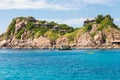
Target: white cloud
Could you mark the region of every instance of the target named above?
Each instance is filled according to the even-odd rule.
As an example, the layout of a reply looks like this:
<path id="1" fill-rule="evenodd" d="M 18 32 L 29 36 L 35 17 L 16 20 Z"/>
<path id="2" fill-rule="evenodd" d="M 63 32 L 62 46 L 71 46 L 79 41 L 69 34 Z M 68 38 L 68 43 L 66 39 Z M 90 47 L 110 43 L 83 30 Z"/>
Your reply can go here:
<path id="1" fill-rule="evenodd" d="M 0 9 L 46 9 L 61 10 L 72 10 L 74 8 L 75 9 L 78 5 L 77 1 L 78 0 L 71 0 L 71 2 L 60 0 L 56 0 L 50 1 L 52 0 L 48 1 L 50 0 L 1 0 L 0 3 Z M 76 4 L 77 4 L 77 5 L 73 5 Z"/>
<path id="2" fill-rule="evenodd" d="M 114 18 L 115 21 L 120 21 L 120 18 Z"/>
<path id="3" fill-rule="evenodd" d="M 44 9 L 59 10 L 74 10 L 81 9 L 87 5 L 88 4 L 94 3 L 95 4 L 101 4 L 105 3 L 103 4 L 108 3 L 111 1 L 109 0 L 0 0 L 0 9 Z"/>
<path id="4" fill-rule="evenodd" d="M 114 18 L 114 22 L 120 27 L 120 18 L 118 17 L 119 18 Z"/>

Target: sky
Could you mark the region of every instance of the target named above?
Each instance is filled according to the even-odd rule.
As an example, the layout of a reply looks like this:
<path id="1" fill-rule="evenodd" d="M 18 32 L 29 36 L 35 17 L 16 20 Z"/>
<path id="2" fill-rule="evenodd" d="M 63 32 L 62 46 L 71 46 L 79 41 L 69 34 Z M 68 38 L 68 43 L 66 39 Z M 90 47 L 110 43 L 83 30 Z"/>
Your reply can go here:
<path id="1" fill-rule="evenodd" d="M 6 30 L 8 26 L 11 22 L 13 18 L 23 16 L 23 17 L 32 16 L 39 20 L 53 21 L 63 24 L 61 23 L 65 24 L 64 23 L 74 27 L 82 27 L 83 23 L 83 21 L 87 19 L 88 18 L 93 19 L 91 18 L 95 18 L 98 14 L 102 14 L 105 15 L 110 14 L 114 19 L 114 21 L 119 27 L 120 23 L 120 0 L 0 0 L 0 34 L 6 31 Z"/>

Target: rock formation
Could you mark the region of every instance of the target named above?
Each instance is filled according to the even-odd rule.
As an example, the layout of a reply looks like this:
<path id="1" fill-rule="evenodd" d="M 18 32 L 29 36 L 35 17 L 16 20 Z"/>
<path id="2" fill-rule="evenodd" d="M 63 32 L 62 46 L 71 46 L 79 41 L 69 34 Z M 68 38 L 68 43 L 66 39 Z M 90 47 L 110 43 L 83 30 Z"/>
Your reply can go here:
<path id="1" fill-rule="evenodd" d="M 5 48 L 3 47 L 10 48 L 47 48 L 58 47 L 62 45 L 67 45 L 71 46 L 75 48 L 120 48 L 120 28 L 119 28 L 113 23 L 113 19 L 108 15 L 104 16 L 102 17 L 104 18 L 98 19 L 96 17 L 96 20 L 92 21 L 89 20 L 89 22 L 85 23 L 83 27 L 81 28 L 75 29 L 65 24 L 58 24 L 54 22 L 49 22 L 37 20 L 35 18 L 31 17 L 18 17 L 14 19 L 13 20 L 9 26 L 6 32 L 1 35 L 0 36 L 0 48 Z M 57 26 L 57 28 L 54 27 Z M 97 21 L 98 20 L 100 21 Z"/>

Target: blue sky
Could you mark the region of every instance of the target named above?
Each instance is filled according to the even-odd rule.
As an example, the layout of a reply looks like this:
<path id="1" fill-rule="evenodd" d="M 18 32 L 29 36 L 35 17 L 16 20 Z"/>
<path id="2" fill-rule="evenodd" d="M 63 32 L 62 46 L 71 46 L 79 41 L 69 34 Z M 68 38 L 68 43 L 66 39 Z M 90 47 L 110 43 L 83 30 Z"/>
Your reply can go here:
<path id="1" fill-rule="evenodd" d="M 65 23 L 72 26 L 77 27 L 81 27 L 83 23 L 83 21 L 87 18 L 93 18 L 97 16 L 98 14 L 102 14 L 104 15 L 109 14 L 113 17 L 116 24 L 119 25 L 120 25 L 120 0 L 0 0 L 0 33 L 4 33 L 12 19 L 19 16 L 31 16 L 35 17 L 35 18 L 40 20 L 55 21 L 59 23 Z"/>

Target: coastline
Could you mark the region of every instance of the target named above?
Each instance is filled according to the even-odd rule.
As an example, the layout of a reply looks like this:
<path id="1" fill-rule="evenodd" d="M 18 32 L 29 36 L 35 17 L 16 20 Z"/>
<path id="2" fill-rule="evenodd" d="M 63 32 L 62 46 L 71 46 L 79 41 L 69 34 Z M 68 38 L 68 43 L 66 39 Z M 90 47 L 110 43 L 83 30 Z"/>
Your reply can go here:
<path id="1" fill-rule="evenodd" d="M 68 49 L 72 48 L 77 49 L 109 49 L 120 48 L 120 29 L 114 23 L 112 19 L 114 19 L 109 15 L 101 16 L 103 16 L 103 19 L 98 18 L 99 14 L 94 21 L 89 19 L 85 21 L 84 22 L 83 27 L 79 28 L 74 28 L 65 24 L 59 24 L 57 23 L 44 21 L 38 20 L 33 17 L 17 17 L 13 19 L 8 28 L 7 31 L 0 35 L 0 48 L 4 49 L 8 48 L 15 49 L 31 49 L 35 48 L 44 49 L 58 49 L 62 48 L 62 49 L 66 48 Z M 98 20 L 98 19 L 100 19 L 99 23 Z M 104 26 L 103 23 L 102 22 L 104 22 Z M 102 24 L 103 26 L 101 26 Z M 62 47 L 63 46 L 65 47 Z"/>
<path id="2" fill-rule="evenodd" d="M 38 47 L 40 48 L 36 47 L 4 47 L 0 48 L 1 49 L 29 49 L 27 50 L 31 49 L 35 49 L 48 50 L 59 50 L 59 48 L 49 47 L 50 48 L 46 47 L 47 48 L 43 47 L 45 48 L 41 47 L 42 48 Z M 99 49 L 97 50 L 102 49 L 120 49 L 120 45 L 119 47 L 110 46 L 108 47 L 71 47 L 71 50 L 75 50 L 86 49 Z"/>

